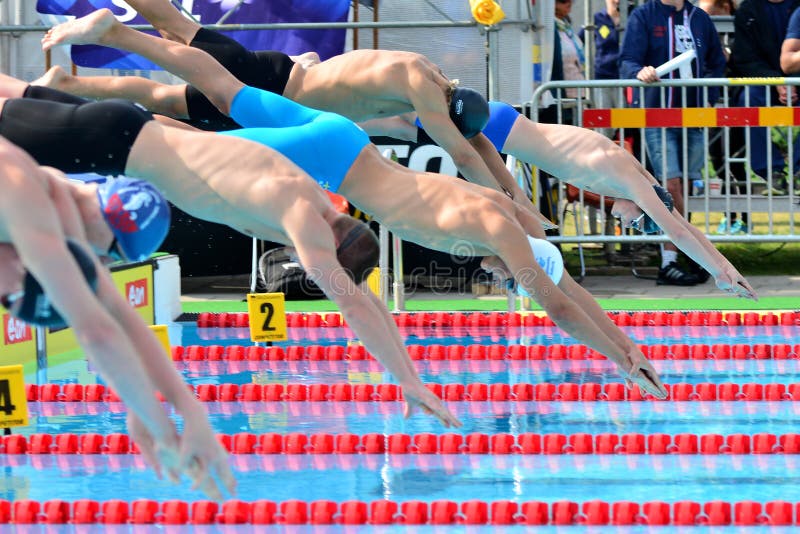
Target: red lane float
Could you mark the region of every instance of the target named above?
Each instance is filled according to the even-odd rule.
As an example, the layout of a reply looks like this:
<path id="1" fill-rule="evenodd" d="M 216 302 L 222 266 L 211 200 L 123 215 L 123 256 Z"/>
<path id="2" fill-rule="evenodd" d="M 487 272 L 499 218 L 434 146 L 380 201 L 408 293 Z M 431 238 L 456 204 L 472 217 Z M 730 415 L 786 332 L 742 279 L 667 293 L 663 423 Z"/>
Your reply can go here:
<path id="1" fill-rule="evenodd" d="M 202 384 L 189 387 L 200 401 L 208 402 L 391 402 L 403 400 L 402 389 L 394 384 L 351 384 L 347 383 L 319 384 L 294 383 L 242 384 L 223 383 L 219 384 Z M 628 389 L 622 383 L 580 383 L 496 384 L 475 383 L 465 384 L 426 384 L 430 390 L 445 401 L 490 402 L 560 401 L 569 402 L 611 402 L 657 400 L 650 394 L 643 395 L 638 388 Z M 669 401 L 792 401 L 800 399 L 800 383 L 784 384 L 738 383 L 675 383 L 666 385 Z M 58 384 L 28 384 L 25 389 L 28 402 L 119 402 L 118 394 L 102 385 L 95 384 L 78 387 L 74 384 L 62 386 Z"/>
<path id="2" fill-rule="evenodd" d="M 338 434 L 321 433 L 307 434 L 295 432 L 286 434 L 241 432 L 234 434 L 218 434 L 217 439 L 228 452 L 235 454 L 385 454 L 490 454 L 499 455 L 518 454 L 551 455 L 573 454 L 578 455 L 593 454 L 708 455 L 731 454 L 800 454 L 800 433 L 778 435 L 769 433 L 723 435 L 684 433 L 673 435 L 661 433 L 649 434 L 634 433 L 622 434 L 603 433 L 599 434 L 578 433 L 572 434 L 548 433 L 496 434 L 474 433 L 467 434 L 445 433 L 440 435 L 429 433 L 412 434 L 396 433 L 387 435 L 375 433 L 360 435 L 350 433 Z M 70 433 L 56 434 L 36 433 L 29 436 L 11 435 L 0 438 L 0 452 L 8 455 L 79 454 L 85 455 L 108 454 L 138 454 L 139 450 L 126 434 L 115 433 L 104 435 L 94 433 L 78 435 Z"/>
<path id="3" fill-rule="evenodd" d="M 168 500 L 160 502 L 143 498 L 132 502 L 118 500 L 101 501 L 82 499 L 71 502 L 55 499 L 42 502 L 32 500 L 0 501 L 0 524 L 150 524 L 173 525 L 244 524 L 329 525 L 386 525 L 395 524 L 418 525 L 594 525 L 711 526 L 788 526 L 800 524 L 800 503 L 777 500 L 765 502 L 749 501 L 729 502 L 720 500 L 700 502 L 686 500 L 671 503 L 660 501 L 643 502 L 594 500 L 585 502 L 563 501 L 550 502 L 532 501 L 517 502 L 508 500 L 492 501 L 470 500 L 459 502 L 449 500 L 396 502 L 387 500 L 338 502 L 326 500 L 307 501 L 231 500 L 225 502 Z"/>
<path id="4" fill-rule="evenodd" d="M 635 312 L 607 312 L 608 317 L 619 326 L 747 326 L 800 326 L 800 311 L 789 311 L 777 313 L 701 311 L 637 311 Z M 396 324 L 400 327 L 476 327 L 555 326 L 547 316 L 494 311 L 486 313 L 480 312 L 400 312 L 393 315 Z M 287 325 L 292 328 L 342 327 L 347 325 L 338 313 L 315 313 L 287 312 Z M 211 313 L 205 312 L 198 315 L 197 326 L 201 328 L 245 328 L 249 326 L 249 317 L 247 313 Z"/>
<path id="5" fill-rule="evenodd" d="M 285 347 L 260 347 L 239 345 L 219 346 L 188 345 L 172 347 L 172 360 L 177 361 L 349 361 L 375 360 L 362 345 L 292 345 Z M 502 345 L 494 344 L 454 345 L 407 345 L 406 349 L 412 360 L 442 361 L 521 360 L 601 360 L 606 358 L 584 345 Z M 800 344 L 719 344 L 711 345 L 700 344 L 650 345 L 639 345 L 639 349 L 651 360 L 792 360 L 800 358 Z M 80 385 L 70 384 L 77 391 L 68 393 L 76 398 L 80 398 Z"/>
<path id="6" fill-rule="evenodd" d="M 360 345 L 298 345 L 265 347 L 236 345 L 224 346 L 208 345 L 172 346 L 172 360 L 177 361 L 350 361 L 376 360 Z M 532 360 L 590 360 L 605 359 L 602 355 L 583 345 L 509 345 L 493 344 L 447 345 L 434 344 L 430 345 L 409 344 L 406 348 L 411 359 L 431 361 Z M 700 344 L 649 345 L 639 345 L 639 349 L 651 360 L 787 360 L 800 358 L 800 344 L 716 344 L 712 345 Z M 76 389 L 63 399 L 80 398 L 80 385 L 69 385 Z"/>

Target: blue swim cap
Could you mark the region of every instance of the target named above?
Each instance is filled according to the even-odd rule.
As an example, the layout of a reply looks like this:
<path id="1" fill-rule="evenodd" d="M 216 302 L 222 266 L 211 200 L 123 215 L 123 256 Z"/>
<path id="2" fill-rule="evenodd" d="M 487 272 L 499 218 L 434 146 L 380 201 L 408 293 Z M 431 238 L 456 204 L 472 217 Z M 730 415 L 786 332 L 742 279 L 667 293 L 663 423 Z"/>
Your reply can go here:
<path id="1" fill-rule="evenodd" d="M 140 261 L 148 257 L 159 248 L 169 230 L 171 217 L 169 205 L 159 191 L 152 185 L 142 180 L 121 177 L 114 179 L 110 179 L 98 185 L 97 194 L 101 209 L 105 219 L 112 231 L 123 259 L 129 261 Z"/>
<path id="2" fill-rule="evenodd" d="M 654 190 L 657 195 L 664 204 L 668 211 L 671 212 L 674 207 L 674 201 L 672 195 L 664 188 L 658 185 L 653 185 Z M 661 232 L 660 228 L 650 216 L 645 213 L 641 227 L 641 231 L 647 234 L 651 234 Z"/>
<path id="3" fill-rule="evenodd" d="M 470 139 L 482 131 L 486 126 L 490 117 L 489 105 L 486 99 L 479 93 L 473 89 L 457 87 L 453 91 L 451 98 L 449 112 L 450 118 L 465 138 Z"/>

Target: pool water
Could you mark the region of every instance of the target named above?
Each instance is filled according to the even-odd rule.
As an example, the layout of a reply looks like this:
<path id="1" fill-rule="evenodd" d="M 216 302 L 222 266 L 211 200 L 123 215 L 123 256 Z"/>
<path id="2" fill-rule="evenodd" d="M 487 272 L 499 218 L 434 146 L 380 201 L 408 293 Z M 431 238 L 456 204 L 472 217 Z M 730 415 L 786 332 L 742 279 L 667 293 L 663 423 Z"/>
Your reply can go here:
<path id="1" fill-rule="evenodd" d="M 800 455 L 715 454 L 711 455 L 511 454 L 233 454 L 231 460 L 238 482 L 238 498 L 246 501 L 267 500 L 396 501 L 558 501 L 698 501 L 800 501 Z M 668 402 L 463 401 L 447 403 L 465 425 L 458 433 L 614 434 L 789 434 L 799 432 L 800 403 L 788 401 L 746 401 Z M 197 501 L 205 498 L 186 484 L 176 486 L 158 480 L 137 455 L 8 455 L 0 455 L 0 469 L 4 470 L 0 499 L 68 500 L 113 498 Z M 220 433 L 409 434 L 452 432 L 421 413 L 404 420 L 401 402 L 329 402 L 211 402 L 206 404 L 215 430 Z M 201 361 L 175 363 L 189 384 L 305 383 L 312 384 L 393 382 L 375 361 Z M 489 383 L 619 383 L 614 364 L 600 360 L 522 361 L 415 361 L 423 382 L 446 384 Z M 653 362 L 665 383 L 800 383 L 797 360 L 666 360 Z M 800 327 L 790 326 L 688 327 L 624 327 L 637 344 L 795 344 Z M 125 433 L 124 408 L 118 403 L 33 403 L 29 405 L 31 424 L 19 433 Z M 494 328 L 461 329 L 435 328 L 406 330 L 406 344 L 574 344 L 554 327 Z M 171 325 L 170 338 L 184 345 L 247 345 L 239 329 L 198 329 L 190 323 Z M 277 345 L 348 344 L 349 329 L 293 329 L 292 340 Z M 82 359 L 48 369 L 49 383 L 96 383 L 98 378 Z M 607 527 L 616 531 L 638 531 L 645 527 Z M 476 532 L 501 527 L 468 527 Z M 444 527 L 413 527 L 418 531 Z"/>

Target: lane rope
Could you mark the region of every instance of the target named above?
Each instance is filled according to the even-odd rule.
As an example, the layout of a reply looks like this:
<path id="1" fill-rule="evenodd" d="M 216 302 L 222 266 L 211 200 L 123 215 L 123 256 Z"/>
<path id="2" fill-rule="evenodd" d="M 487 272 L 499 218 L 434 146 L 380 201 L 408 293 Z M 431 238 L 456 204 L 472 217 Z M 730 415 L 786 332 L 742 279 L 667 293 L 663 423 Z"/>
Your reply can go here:
<path id="1" fill-rule="evenodd" d="M 430 383 L 425 386 L 444 401 L 491 402 L 519 402 L 542 401 L 585 402 L 661 401 L 649 394 L 643 394 L 637 386 L 629 390 L 623 383 L 565 382 L 561 383 L 492 383 L 444 384 Z M 403 400 L 402 389 L 395 384 L 386 383 L 378 384 L 341 382 L 329 384 L 290 383 L 202 384 L 188 386 L 201 402 L 395 402 Z M 669 394 L 665 401 L 693 402 L 702 401 L 800 401 L 800 383 L 718 383 L 705 382 L 696 384 L 686 383 L 664 384 Z M 112 390 L 101 384 L 71 384 L 26 384 L 26 397 L 29 402 L 88 402 L 120 402 L 119 396 Z M 157 397 L 163 401 L 160 392 Z"/>
<path id="2" fill-rule="evenodd" d="M 248 432 L 233 434 L 217 434 L 218 441 L 232 454 L 331 454 L 342 455 L 365 454 L 482 454 L 505 455 L 514 454 L 537 455 L 610 455 L 661 455 L 670 454 L 693 455 L 800 454 L 800 433 L 778 434 L 769 433 L 745 434 L 708 434 L 682 433 L 673 435 L 662 433 L 647 434 L 637 433 L 616 434 L 612 433 L 591 434 L 587 433 L 562 434 L 556 433 L 489 434 L 477 432 L 467 434 L 447 433 L 392 434 L 370 433 L 362 435 L 347 433 L 340 434 L 320 433 L 307 434 L 295 432 L 284 434 L 273 432 L 259 434 Z M 139 449 L 127 434 L 119 433 L 104 434 L 36 433 L 28 436 L 18 435 L 3 436 L 0 442 L 3 453 L 9 455 L 31 455 L 54 454 L 60 455 L 139 454 Z"/>
<path id="3" fill-rule="evenodd" d="M 34 500 L 0 501 L 0 523 L 29 524 L 37 523 L 52 524 L 161 524 L 165 525 L 242 524 L 257 524 L 330 525 L 334 524 L 493 525 L 670 525 L 678 526 L 771 525 L 794 525 L 800 523 L 800 503 L 778 500 L 766 502 L 746 501 L 730 502 L 719 500 L 700 502 L 686 500 L 672 503 L 657 501 L 644 502 L 591 500 L 583 502 L 565 501 L 548 502 L 538 501 L 517 502 L 508 500 L 489 501 L 471 500 L 460 502 L 449 500 L 396 502 L 387 500 L 338 502 L 325 500 L 308 501 L 290 500 L 279 502 L 264 500 L 251 501 L 231 500 L 223 502 L 170 500 L 162 502 L 146 499 L 132 501 L 80 499 L 72 502 L 55 499 L 41 502 Z"/>
<path id="4" fill-rule="evenodd" d="M 620 326 L 776 326 L 800 326 L 800 311 L 769 312 L 707 311 L 636 311 L 634 312 L 606 312 L 610 319 Z M 555 326 L 548 316 L 538 313 L 496 312 L 402 312 L 393 314 L 394 322 L 400 327 L 474 327 L 497 326 Z M 291 328 L 335 328 L 347 326 L 339 313 L 287 312 L 287 325 Z M 243 312 L 219 313 L 203 312 L 198 314 L 197 326 L 201 328 L 249 328 L 249 315 Z"/>

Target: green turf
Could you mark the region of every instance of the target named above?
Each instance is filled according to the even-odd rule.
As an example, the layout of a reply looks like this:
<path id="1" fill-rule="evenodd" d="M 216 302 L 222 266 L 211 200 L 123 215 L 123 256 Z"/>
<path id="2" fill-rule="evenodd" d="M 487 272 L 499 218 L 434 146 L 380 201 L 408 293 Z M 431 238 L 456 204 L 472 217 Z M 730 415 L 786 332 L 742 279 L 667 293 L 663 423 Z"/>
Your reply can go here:
<path id="1" fill-rule="evenodd" d="M 781 310 L 798 308 L 798 299 L 794 297 L 766 297 L 756 302 L 746 301 L 729 297 L 714 297 L 710 298 L 655 299 L 638 298 L 634 299 L 597 299 L 600 305 L 608 310 Z M 493 299 L 468 299 L 409 300 L 406 305 L 406 310 L 413 311 L 503 311 L 507 310 L 505 298 Z M 211 312 L 242 312 L 247 311 L 246 303 L 241 301 L 215 301 L 195 301 L 183 303 L 183 312 L 188 313 Z M 287 311 L 296 311 L 319 312 L 337 311 L 336 305 L 325 299 L 315 301 L 294 301 L 285 303 Z M 538 310 L 542 309 L 534 304 L 532 309 Z"/>

